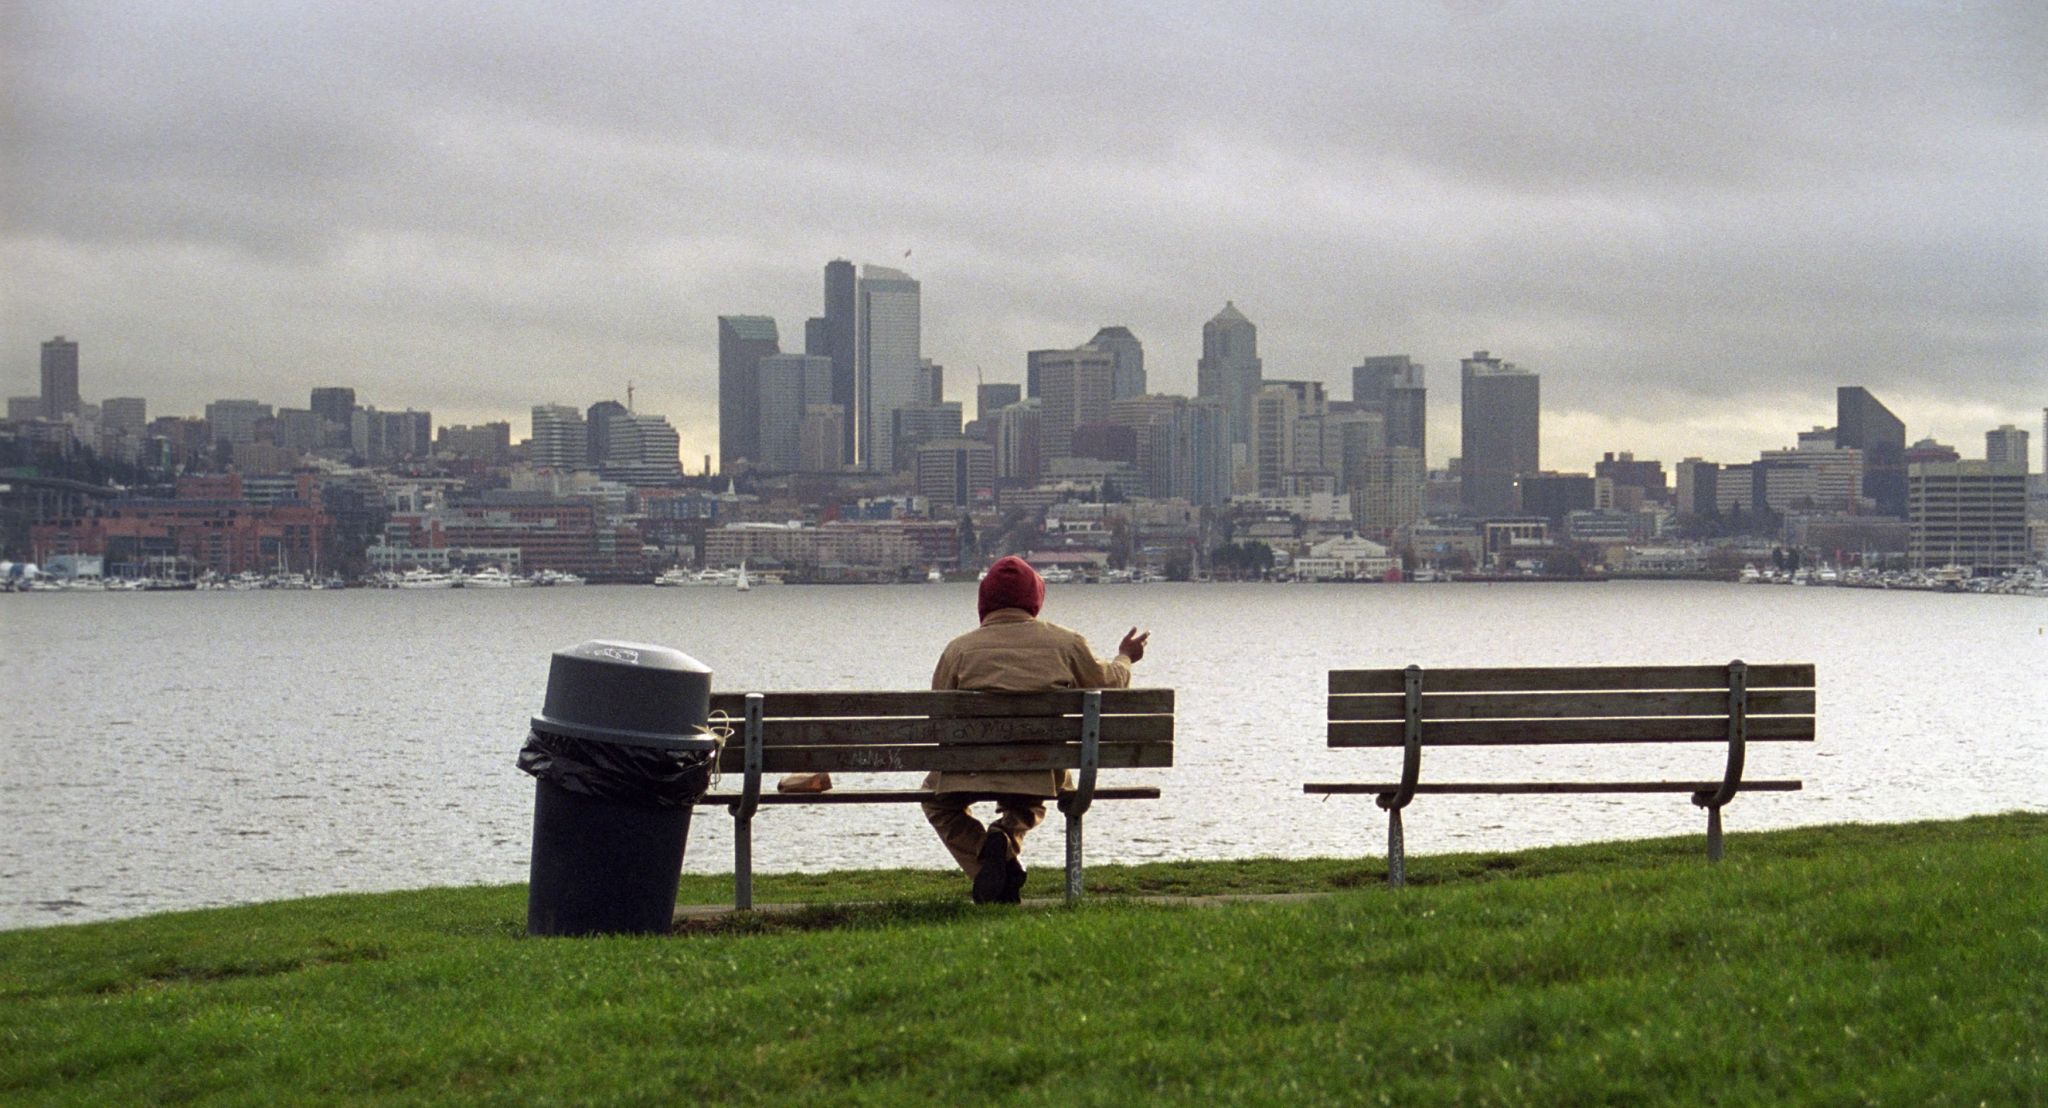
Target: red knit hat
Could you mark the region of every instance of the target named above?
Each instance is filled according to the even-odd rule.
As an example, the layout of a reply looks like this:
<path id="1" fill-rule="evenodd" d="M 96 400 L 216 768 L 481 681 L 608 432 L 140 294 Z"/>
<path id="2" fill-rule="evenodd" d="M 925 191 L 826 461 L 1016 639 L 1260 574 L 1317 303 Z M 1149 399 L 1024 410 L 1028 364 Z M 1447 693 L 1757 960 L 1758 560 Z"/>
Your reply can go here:
<path id="1" fill-rule="evenodd" d="M 1016 556 L 1006 556 L 995 562 L 980 583 L 978 608 L 980 617 L 985 618 L 992 612 L 1008 608 L 1022 609 L 1036 617 L 1043 605 L 1045 590 L 1044 581 L 1028 563 Z"/>

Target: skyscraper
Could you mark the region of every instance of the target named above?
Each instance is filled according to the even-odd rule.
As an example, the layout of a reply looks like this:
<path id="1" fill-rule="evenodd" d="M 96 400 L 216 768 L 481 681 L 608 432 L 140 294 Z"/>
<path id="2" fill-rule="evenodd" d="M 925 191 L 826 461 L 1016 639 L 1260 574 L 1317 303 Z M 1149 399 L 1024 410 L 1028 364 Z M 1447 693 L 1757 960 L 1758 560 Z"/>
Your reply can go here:
<path id="1" fill-rule="evenodd" d="M 592 404 L 585 412 L 586 460 L 590 467 L 596 468 L 610 457 L 613 434 L 612 420 L 629 414 L 626 406 L 615 400 L 604 400 Z"/>
<path id="2" fill-rule="evenodd" d="M 1142 343 L 1126 326 L 1114 325 L 1101 328 L 1085 346 L 1109 352 L 1115 360 L 1113 387 L 1113 399 L 1119 399 L 1143 395 L 1146 391 L 1146 378 Z"/>
<path id="3" fill-rule="evenodd" d="M 41 395 L 44 419 L 61 420 L 65 415 L 77 413 L 80 407 L 78 343 L 60 335 L 41 344 Z"/>
<path id="4" fill-rule="evenodd" d="M 762 356 L 780 353 L 776 322 L 768 316 L 719 316 L 719 472 L 730 472 L 743 461 L 759 461 L 759 416 L 756 383 L 757 363 Z"/>
<path id="5" fill-rule="evenodd" d="M 1411 448 L 1426 454 L 1426 391 L 1423 366 L 1406 355 L 1367 356 L 1353 371 L 1353 402 L 1385 415 L 1386 446 Z"/>
<path id="6" fill-rule="evenodd" d="M 543 404 L 531 408 L 530 462 L 536 468 L 547 468 L 566 471 L 587 468 L 588 444 L 583 417 L 573 405 Z"/>
<path id="7" fill-rule="evenodd" d="M 147 404 L 145 398 L 109 398 L 101 403 L 101 428 L 104 433 L 140 438 L 145 434 L 147 423 Z"/>
<path id="8" fill-rule="evenodd" d="M 1907 515 L 1904 424 L 1863 387 L 1838 387 L 1837 447 L 1862 450 L 1864 462 L 1863 494 L 1875 501 L 1879 513 L 1901 518 Z"/>
<path id="9" fill-rule="evenodd" d="M 920 402 L 921 323 L 919 283 L 907 274 L 889 267 L 863 266 L 857 286 L 858 356 L 858 456 L 861 470 L 887 471 L 893 462 L 893 410 Z"/>
<path id="10" fill-rule="evenodd" d="M 777 354 L 762 357 L 757 364 L 760 426 L 757 433 L 760 445 L 759 466 L 773 472 L 789 472 L 801 468 L 802 429 L 806 416 L 815 407 L 830 405 L 832 365 L 831 358 L 821 355 Z"/>
<path id="11" fill-rule="evenodd" d="M 2025 467 L 2031 467 L 2029 432 L 2009 423 L 1986 432 L 1986 461 L 1993 463 L 2017 463 Z"/>
<path id="12" fill-rule="evenodd" d="M 356 393 L 352 387 L 331 386 L 312 388 L 309 406 L 318 418 L 328 425 L 323 436 L 323 446 L 346 448 L 349 442 L 356 404 Z"/>
<path id="13" fill-rule="evenodd" d="M 824 273 L 824 308 L 821 350 L 808 352 L 825 354 L 832 362 L 830 403 L 840 406 L 843 412 L 844 464 L 852 465 L 857 459 L 855 414 L 858 398 L 858 325 L 857 282 L 853 262 L 836 258 L 827 264 Z"/>
<path id="14" fill-rule="evenodd" d="M 1230 442 L 1234 445 L 1249 442 L 1251 399 L 1262 380 L 1262 367 L 1256 351 L 1256 327 L 1228 300 L 1225 308 L 1203 326 L 1203 352 L 1197 367 L 1198 397 L 1218 400 L 1224 405 L 1230 430 Z"/>
<path id="15" fill-rule="evenodd" d="M 1484 516 L 1517 513 L 1516 477 L 1540 472 L 1540 376 L 1480 351 L 1461 361 L 1461 484 L 1464 503 L 1473 513 Z"/>
<path id="16" fill-rule="evenodd" d="M 984 383 L 977 386 L 977 421 L 990 420 L 1000 410 L 1023 399 L 1022 387 L 1015 383 Z"/>
<path id="17" fill-rule="evenodd" d="M 1072 456 L 1074 429 L 1081 425 L 1108 421 L 1114 385 L 1115 363 L 1112 353 L 1085 346 L 1068 351 L 1043 352 L 1039 362 L 1042 408 L 1041 443 L 1043 458 L 1048 460 Z"/>

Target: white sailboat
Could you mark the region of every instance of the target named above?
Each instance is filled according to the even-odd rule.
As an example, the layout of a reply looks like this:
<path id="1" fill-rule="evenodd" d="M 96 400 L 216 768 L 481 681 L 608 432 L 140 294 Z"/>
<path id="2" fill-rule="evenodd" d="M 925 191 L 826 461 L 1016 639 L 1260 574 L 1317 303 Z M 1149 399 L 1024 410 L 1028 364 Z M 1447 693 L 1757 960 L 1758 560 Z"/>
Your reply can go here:
<path id="1" fill-rule="evenodd" d="M 735 586 L 738 591 L 749 591 L 752 586 L 747 573 L 745 560 L 743 560 L 739 568 Z"/>

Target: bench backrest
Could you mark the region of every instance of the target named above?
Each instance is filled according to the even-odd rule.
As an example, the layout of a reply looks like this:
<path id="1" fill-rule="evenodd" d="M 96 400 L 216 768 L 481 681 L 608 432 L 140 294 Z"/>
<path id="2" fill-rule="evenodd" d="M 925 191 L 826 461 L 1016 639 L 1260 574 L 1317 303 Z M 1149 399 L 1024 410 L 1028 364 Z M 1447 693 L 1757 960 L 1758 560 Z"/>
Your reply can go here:
<path id="1" fill-rule="evenodd" d="M 1012 694 L 948 691 L 895 692 L 885 691 L 770 692 L 762 696 L 762 773 L 893 771 L 973 772 L 1076 769 L 1083 767 L 1084 693 L 1078 689 L 1043 693 Z M 1150 768 L 1172 766 L 1174 692 L 1170 689 L 1101 689 L 1098 734 L 1100 768 Z M 745 693 L 714 693 L 710 705 L 714 720 L 723 712 L 736 733 L 719 758 L 722 772 L 745 772 L 745 752 L 738 738 L 746 713 Z"/>
<path id="2" fill-rule="evenodd" d="M 1453 746 L 1606 743 L 1730 742 L 1730 718 L 1739 718 L 1746 741 L 1813 741 L 1816 673 L 1812 664 L 1731 665 L 1675 666 L 1332 670 L 1329 675 L 1328 745 L 1332 747 L 1402 747 L 1409 742 L 1411 711 L 1420 745 Z M 1413 696 L 1409 688 L 1411 673 L 1417 682 Z"/>

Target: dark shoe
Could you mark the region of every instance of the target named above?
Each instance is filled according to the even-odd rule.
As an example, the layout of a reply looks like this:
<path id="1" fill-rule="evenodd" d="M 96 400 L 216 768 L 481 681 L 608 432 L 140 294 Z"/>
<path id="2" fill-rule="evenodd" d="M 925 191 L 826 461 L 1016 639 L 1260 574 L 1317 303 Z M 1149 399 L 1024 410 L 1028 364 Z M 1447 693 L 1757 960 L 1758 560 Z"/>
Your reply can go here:
<path id="1" fill-rule="evenodd" d="M 989 830 L 978 853 L 979 868 L 972 882 L 971 897 L 975 904 L 1003 903 L 1011 882 L 1010 867 L 1015 866 L 1020 873 L 1022 867 L 1011 857 L 1008 837 L 998 830 Z"/>
<path id="2" fill-rule="evenodd" d="M 1000 903 L 1021 904 L 1021 890 L 1028 879 L 1028 874 L 1020 859 L 1011 858 L 1006 864 L 1006 882 Z"/>

